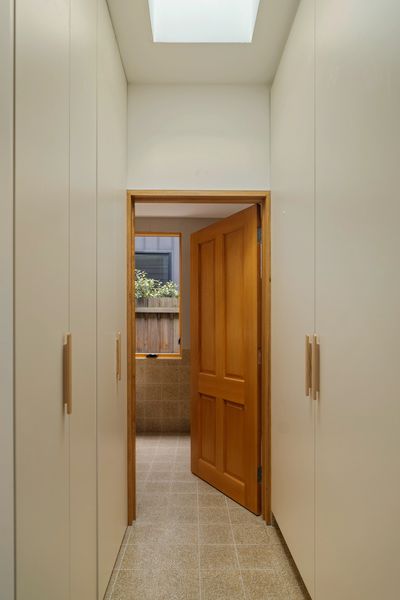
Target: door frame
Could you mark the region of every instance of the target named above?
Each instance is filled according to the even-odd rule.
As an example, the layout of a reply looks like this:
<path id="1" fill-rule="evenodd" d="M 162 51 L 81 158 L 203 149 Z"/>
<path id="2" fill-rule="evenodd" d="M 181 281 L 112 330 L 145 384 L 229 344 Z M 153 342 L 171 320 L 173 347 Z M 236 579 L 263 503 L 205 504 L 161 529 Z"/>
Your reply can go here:
<path id="1" fill-rule="evenodd" d="M 131 284 L 134 268 L 135 210 L 135 203 L 216 203 L 239 204 L 256 204 L 260 206 L 262 244 L 261 315 L 261 410 L 261 461 L 263 474 L 261 486 L 262 496 L 262 516 L 269 525 L 272 519 L 271 506 L 271 413 L 270 390 L 270 320 L 271 310 L 270 306 L 271 266 L 271 248 L 270 191 L 230 191 L 220 190 L 216 191 L 200 190 L 127 190 L 127 356 L 127 438 L 128 470 L 127 474 L 128 490 L 128 526 L 136 517 L 136 412 L 135 389 L 135 368 L 131 358 L 135 356 L 135 315 L 133 290 Z"/>

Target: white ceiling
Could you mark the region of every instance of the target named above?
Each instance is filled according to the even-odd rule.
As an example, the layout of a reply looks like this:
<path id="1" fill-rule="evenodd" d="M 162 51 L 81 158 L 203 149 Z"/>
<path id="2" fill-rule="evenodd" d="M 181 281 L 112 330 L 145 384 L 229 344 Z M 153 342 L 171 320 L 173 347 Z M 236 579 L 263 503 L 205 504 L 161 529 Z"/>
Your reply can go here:
<path id="1" fill-rule="evenodd" d="M 108 0 L 108 3 L 128 81 L 134 83 L 271 83 L 276 69 L 298 5 L 300 0 L 260 0 L 259 10 L 252 44 L 153 44 L 149 13 L 148 0 Z"/>
<path id="2" fill-rule="evenodd" d="M 197 204 L 185 203 L 157 203 L 153 202 L 145 203 L 139 202 L 135 204 L 135 217 L 161 217 L 184 218 L 224 218 L 247 208 L 252 205 L 246 204 L 234 204 L 212 203 Z"/>

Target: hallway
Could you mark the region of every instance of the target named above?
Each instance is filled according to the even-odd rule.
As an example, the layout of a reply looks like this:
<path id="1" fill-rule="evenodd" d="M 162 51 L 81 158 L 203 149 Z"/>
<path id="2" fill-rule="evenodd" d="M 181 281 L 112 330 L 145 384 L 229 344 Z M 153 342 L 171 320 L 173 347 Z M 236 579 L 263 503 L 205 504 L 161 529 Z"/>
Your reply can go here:
<path id="1" fill-rule="evenodd" d="M 137 436 L 137 521 L 127 531 L 106 596 L 106 600 L 209 600 L 302 600 L 308 598 L 297 578 L 294 569 L 275 528 L 265 526 L 263 521 L 190 473 L 190 437 L 185 435 L 153 435 Z"/>

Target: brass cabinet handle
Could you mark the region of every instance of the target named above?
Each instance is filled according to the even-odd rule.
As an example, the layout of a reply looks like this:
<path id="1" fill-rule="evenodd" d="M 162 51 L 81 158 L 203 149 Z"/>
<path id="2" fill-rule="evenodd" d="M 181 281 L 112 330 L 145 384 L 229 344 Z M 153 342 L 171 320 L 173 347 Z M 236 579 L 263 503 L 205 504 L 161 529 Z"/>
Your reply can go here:
<path id="1" fill-rule="evenodd" d="M 119 330 L 116 335 L 116 376 L 117 380 L 121 380 L 121 333 Z"/>
<path id="2" fill-rule="evenodd" d="M 314 334 L 312 340 L 312 365 L 311 372 L 312 370 L 311 385 L 311 396 L 313 400 L 319 399 L 320 391 L 320 344 L 316 334 Z"/>
<path id="3" fill-rule="evenodd" d="M 66 412 L 69 416 L 72 412 L 72 344 L 71 333 L 66 333 L 64 337 L 63 350 L 63 399 L 64 405 L 66 409 Z"/>
<path id="4" fill-rule="evenodd" d="M 309 335 L 306 335 L 305 338 L 305 393 L 306 397 L 309 397 L 311 393 L 311 361 L 312 347 Z"/>

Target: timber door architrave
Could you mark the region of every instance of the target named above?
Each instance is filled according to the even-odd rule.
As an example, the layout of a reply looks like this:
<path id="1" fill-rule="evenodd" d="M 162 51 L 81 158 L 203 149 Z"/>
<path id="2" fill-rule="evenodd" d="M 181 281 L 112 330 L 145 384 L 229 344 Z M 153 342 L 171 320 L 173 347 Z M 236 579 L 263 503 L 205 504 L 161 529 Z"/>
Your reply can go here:
<path id="1" fill-rule="evenodd" d="M 261 267 L 262 271 L 261 288 L 261 415 L 261 452 L 263 476 L 262 481 L 262 514 L 267 523 L 271 523 L 271 467 L 270 444 L 271 431 L 270 420 L 271 416 L 270 403 L 270 191 L 239 191 L 177 190 L 127 190 L 127 373 L 128 459 L 128 526 L 136 517 L 136 474 L 135 470 L 136 454 L 136 416 L 135 387 L 135 314 L 133 289 L 131 285 L 134 269 L 135 207 L 135 203 L 216 203 L 239 204 L 255 204 L 260 205 L 262 245 Z"/>

